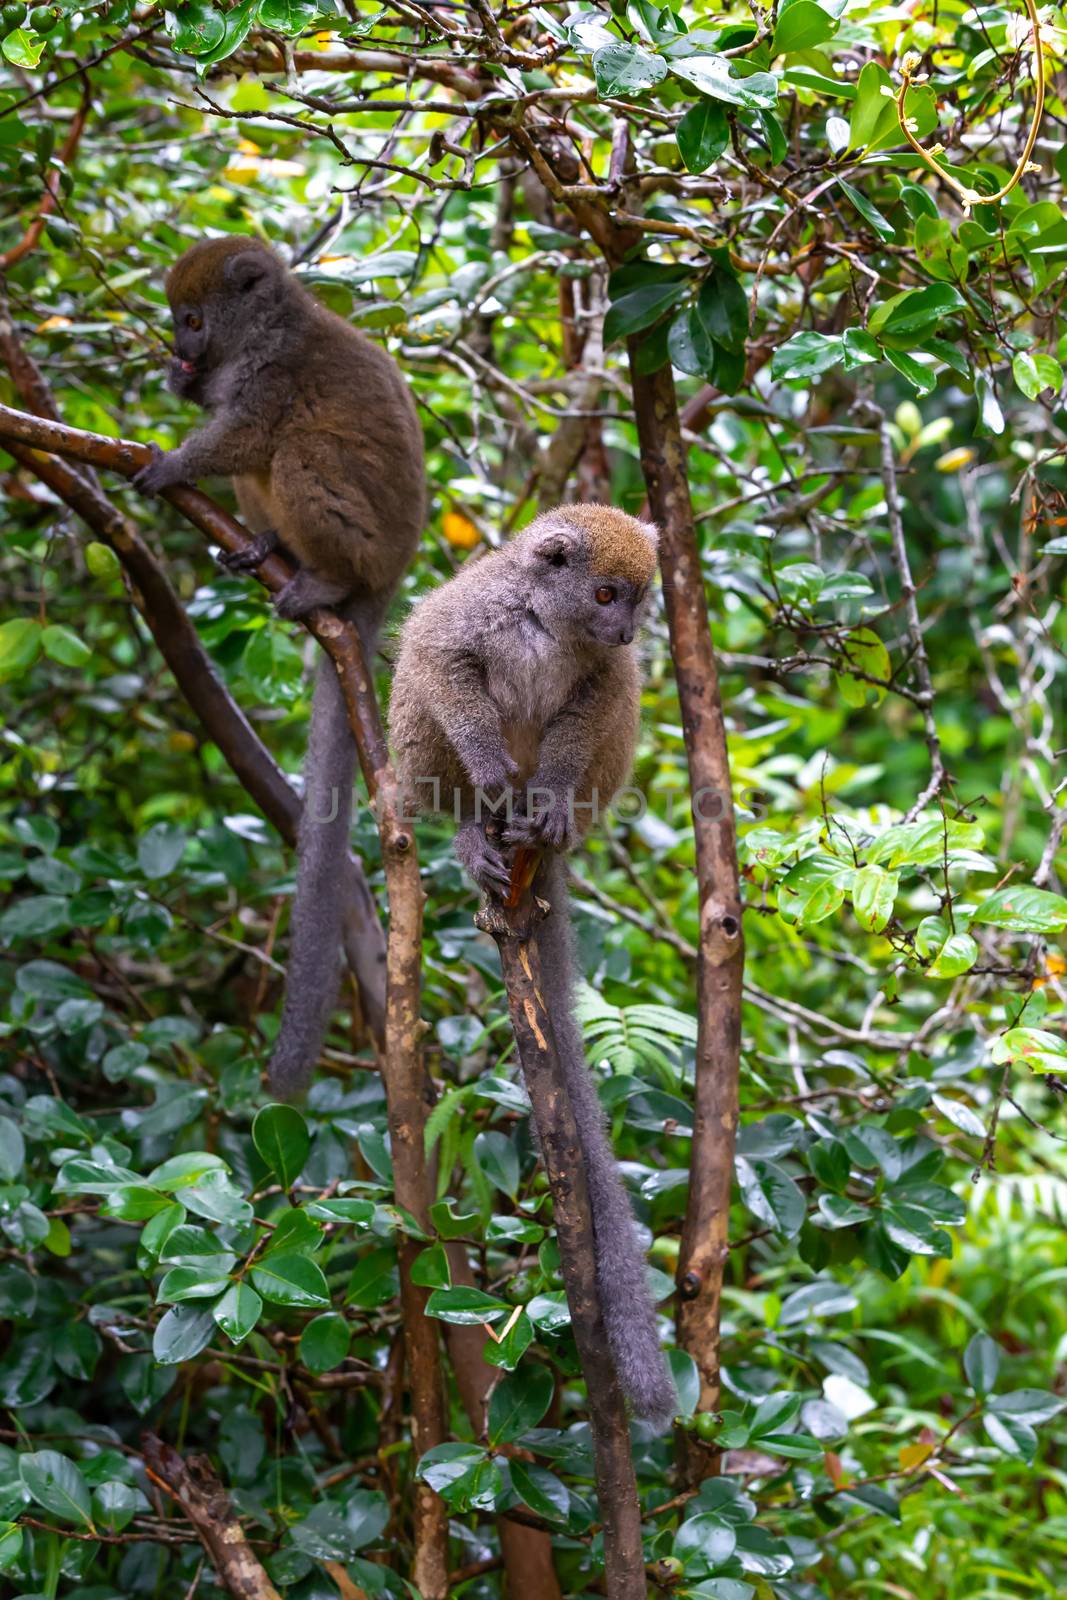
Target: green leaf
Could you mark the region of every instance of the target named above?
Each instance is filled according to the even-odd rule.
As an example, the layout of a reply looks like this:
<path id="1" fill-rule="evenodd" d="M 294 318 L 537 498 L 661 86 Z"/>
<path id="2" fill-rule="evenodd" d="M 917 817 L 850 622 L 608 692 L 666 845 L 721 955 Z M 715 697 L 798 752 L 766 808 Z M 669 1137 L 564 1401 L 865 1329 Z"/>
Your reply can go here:
<path id="1" fill-rule="evenodd" d="M 502 1378 L 493 1389 L 488 1408 L 488 1439 L 491 1447 L 496 1448 L 502 1444 L 516 1441 L 541 1421 L 551 1402 L 554 1391 L 554 1380 L 551 1370 L 544 1366 L 526 1365 Z"/>
<path id="2" fill-rule="evenodd" d="M 964 1353 L 963 1366 L 968 1380 L 977 1395 L 984 1396 L 994 1389 L 1001 1362 L 1001 1350 L 987 1334 L 978 1333 L 971 1338 Z"/>
<path id="3" fill-rule="evenodd" d="M 745 1204 L 758 1220 L 788 1238 L 796 1236 L 803 1224 L 807 1208 L 804 1197 L 794 1180 L 775 1162 L 738 1157 L 736 1165 L 738 1181 Z"/>
<path id="4" fill-rule="evenodd" d="M 310 1135 L 304 1118 L 294 1107 L 282 1104 L 272 1104 L 261 1109 L 255 1116 L 252 1126 L 252 1139 L 257 1151 L 267 1165 L 279 1178 L 284 1188 L 289 1189 L 300 1175 L 310 1151 Z"/>
<path id="5" fill-rule="evenodd" d="M 924 394 L 932 392 L 936 387 L 936 377 L 933 371 L 916 360 L 906 352 L 887 348 L 885 352 L 886 359 L 910 382 L 917 392 Z"/>
<path id="6" fill-rule="evenodd" d="M 22 1169 L 25 1158 L 25 1147 L 23 1137 L 17 1125 L 8 1117 L 0 1116 L 0 1182 L 9 1183 L 14 1181 Z"/>
<path id="7" fill-rule="evenodd" d="M 612 301 L 604 321 L 604 342 L 608 344 L 621 340 L 652 326 L 688 292 L 685 281 L 660 281 L 645 284 Z"/>
<path id="8" fill-rule="evenodd" d="M 240 1345 L 254 1329 L 261 1315 L 263 1303 L 261 1296 L 246 1282 L 231 1284 L 213 1308 L 212 1314 L 215 1322 L 233 1344 Z"/>
<path id="9" fill-rule="evenodd" d="M 7 682 L 23 674 L 35 661 L 40 650 L 42 629 L 38 622 L 24 618 L 14 618 L 0 625 L 0 682 Z M 10 39 L 10 35 L 3 41 L 5 50 Z"/>
<path id="10" fill-rule="evenodd" d="M 1067 1406 L 1067 1400 L 1051 1392 L 1034 1389 L 1020 1389 L 992 1397 L 989 1402 L 989 1410 L 1005 1418 L 1012 1417 L 1031 1426 L 1037 1426 L 1057 1415 Z"/>
<path id="11" fill-rule="evenodd" d="M 205 67 L 225 59 L 240 47 L 254 23 L 261 0 L 241 0 L 238 4 L 224 14 L 223 21 L 224 29 L 222 38 L 206 51 L 196 50 L 198 71 L 202 73 Z"/>
<path id="12" fill-rule="evenodd" d="M 827 41 L 837 31 L 838 21 L 812 0 L 788 0 L 779 10 L 777 25 L 770 45 L 771 57 L 791 52 L 808 50 Z"/>
<path id="13" fill-rule="evenodd" d="M 988 1410 L 983 1417 L 983 1426 L 992 1443 L 1006 1455 L 1031 1463 L 1035 1458 L 1038 1440 L 1034 1429 L 1025 1422 L 1011 1416 L 1002 1416 Z"/>
<path id="14" fill-rule="evenodd" d="M 0 45 L 4 57 L 14 65 L 22 68 L 31 69 L 37 67 L 45 48 L 46 40 L 35 33 L 22 27 L 17 27 L 7 34 Z"/>
<path id="15" fill-rule="evenodd" d="M 322 7 L 314 0 L 261 0 L 258 16 L 259 26 L 270 28 L 286 36 L 295 36 L 303 33 L 322 11 Z"/>
<path id="16" fill-rule="evenodd" d="M 852 892 L 853 908 L 860 925 L 870 932 L 881 932 L 890 920 L 899 886 L 899 876 L 875 865 L 867 865 L 854 873 Z"/>
<path id="17" fill-rule="evenodd" d="M 193 56 L 204 55 L 222 42 L 226 31 L 225 19 L 221 12 L 199 0 L 179 6 L 166 16 L 166 25 L 176 51 Z"/>
<path id="18" fill-rule="evenodd" d="M 228 1285 L 227 1275 L 208 1276 L 201 1266 L 179 1266 L 172 1269 L 165 1274 L 157 1292 L 157 1300 L 161 1303 L 180 1303 L 195 1299 L 214 1298 L 223 1293 Z M 234 1258 L 230 1255 L 227 1259 L 232 1263 Z"/>
<path id="19" fill-rule="evenodd" d="M 847 198 L 876 234 L 884 240 L 891 241 L 896 238 L 896 229 L 868 199 L 859 190 L 848 184 L 842 179 L 838 179 L 838 185 Z"/>
<path id="20" fill-rule="evenodd" d="M 861 628 L 849 632 L 841 642 L 841 655 L 853 672 L 842 671 L 836 675 L 836 682 L 846 704 L 858 709 L 869 703 L 879 704 L 887 691 L 881 684 L 888 685 L 892 674 L 889 652 L 882 640 L 871 629 Z M 880 685 L 867 682 L 868 677 L 881 680 Z M 856 677 L 855 673 L 863 673 L 865 677 Z"/>
<path id="21" fill-rule="evenodd" d="M 667 75 L 667 64 L 662 58 L 649 52 L 638 45 L 612 40 L 593 52 L 592 62 L 598 94 L 603 98 L 640 95 L 659 82 Z"/>
<path id="22" fill-rule="evenodd" d="M 966 308 L 966 303 L 959 291 L 951 284 L 937 283 L 920 289 L 910 290 L 897 295 L 877 306 L 868 318 L 868 328 L 872 334 L 908 338 L 939 325 L 945 317 Z"/>
<path id="23" fill-rule="evenodd" d="M 86 567 L 92 576 L 105 580 L 111 580 L 121 575 L 122 566 L 118 556 L 110 546 L 96 541 L 90 541 L 85 548 Z"/>
<path id="24" fill-rule="evenodd" d="M 200 1309 L 192 1305 L 177 1305 L 167 1312 L 156 1327 L 153 1337 L 153 1353 L 158 1363 L 171 1365 L 192 1361 L 210 1343 L 215 1326 L 212 1309 Z"/>
<path id="25" fill-rule="evenodd" d="M 688 171 L 698 175 L 709 169 L 725 150 L 729 142 L 729 124 L 721 103 L 703 96 L 686 111 L 677 127 L 676 134 L 680 154 Z"/>
<path id="26" fill-rule="evenodd" d="M 328 1306 L 330 1302 L 329 1287 L 321 1268 L 306 1256 L 294 1253 L 268 1257 L 261 1264 L 252 1266 L 252 1281 L 264 1299 L 274 1304 L 292 1307 L 317 1307 Z"/>
<path id="27" fill-rule="evenodd" d="M 329 1312 L 312 1319 L 304 1329 L 299 1342 L 300 1359 L 309 1370 L 317 1375 L 338 1368 L 347 1357 L 351 1334 L 349 1324 L 343 1316 L 335 1312 Z"/>
<path id="28" fill-rule="evenodd" d="M 411 1281 L 419 1286 L 433 1289 L 450 1287 L 451 1283 L 451 1274 L 447 1252 L 443 1244 L 437 1244 L 422 1251 L 414 1259 L 411 1269 Z"/>
<path id="29" fill-rule="evenodd" d="M 426 1314 L 457 1325 L 471 1326 L 498 1321 L 511 1313 L 513 1307 L 507 1303 L 477 1289 L 462 1286 L 435 1290 L 429 1297 L 426 1308 Z"/>
<path id="30" fill-rule="evenodd" d="M 19 1456 L 19 1477 L 35 1502 L 66 1523 L 77 1524 L 87 1529 L 92 1529 L 90 1490 L 79 1467 L 67 1457 L 53 1450 L 35 1452 Z"/>
<path id="31" fill-rule="evenodd" d="M 985 899 L 972 914 L 971 923 L 987 924 L 1011 931 L 1034 933 L 1053 933 L 1067 927 L 1067 898 L 1043 889 L 1022 885 L 996 890 Z"/>
<path id="32" fill-rule="evenodd" d="M 5 1571 L 14 1566 L 21 1556 L 23 1545 L 23 1534 L 21 1528 L 13 1522 L 0 1522 L 0 1571 Z"/>
<path id="33" fill-rule="evenodd" d="M 497 1340 L 488 1339 L 483 1347 L 482 1358 L 486 1363 L 509 1371 L 515 1369 L 534 1339 L 534 1327 L 524 1310 Z"/>
<path id="34" fill-rule="evenodd" d="M 1030 399 L 1035 401 L 1046 388 L 1058 394 L 1063 384 L 1063 371 L 1058 361 L 1047 354 L 1020 352 L 1013 358 L 1012 369 L 1016 385 Z"/>
<path id="35" fill-rule="evenodd" d="M 708 339 L 730 350 L 744 350 L 749 328 L 749 307 L 748 298 L 733 271 L 716 264 L 704 279 L 696 299 L 696 313 Z"/>
<path id="36" fill-rule="evenodd" d="M 673 74 L 693 84 L 701 93 L 714 99 L 750 110 L 774 110 L 778 95 L 778 81 L 771 73 L 759 72 L 748 75 L 734 75 L 734 64 L 730 59 L 717 55 L 695 55 L 671 60 L 670 69 Z"/>
<path id="37" fill-rule="evenodd" d="M 187 841 L 187 834 L 167 823 L 158 823 L 152 827 L 138 840 L 137 847 L 138 862 L 146 878 L 153 879 L 164 877 L 174 870 L 183 855 Z"/>
<path id="38" fill-rule="evenodd" d="M 61 665 L 72 667 L 81 667 L 92 658 L 92 651 L 74 632 L 64 626 L 50 625 L 41 630 L 41 643 L 44 653 Z"/>
<path id="39" fill-rule="evenodd" d="M 939 979 L 951 979 L 971 969 L 977 960 L 980 952 L 978 944 L 968 933 L 956 933 L 949 936 L 940 947 L 935 959 L 926 970 L 927 976 Z"/>
<path id="40" fill-rule="evenodd" d="M 733 1526 L 714 1512 L 700 1512 L 684 1521 L 674 1537 L 673 1554 L 685 1563 L 687 1573 L 708 1571 L 728 1561 L 737 1547 L 737 1535 Z M 700 1559 L 694 1569 L 694 1556 Z"/>
<path id="41" fill-rule="evenodd" d="M 525 1505 L 536 1514 L 550 1521 L 566 1521 L 570 1508 L 570 1494 L 566 1487 L 555 1475 L 543 1468 L 513 1456 L 509 1461 L 509 1470 L 513 1487 Z"/>
<path id="42" fill-rule="evenodd" d="M 819 375 L 842 360 L 843 350 L 841 337 L 806 331 L 795 335 L 773 353 L 771 365 L 772 377 L 776 380 L 809 378 Z"/>
<path id="43" fill-rule="evenodd" d="M 1036 1028 L 1014 1028 L 994 1041 L 991 1051 L 993 1061 L 1000 1062 L 1019 1060 L 1036 1072 L 1067 1073 L 1067 1040 L 1047 1030 Z"/>

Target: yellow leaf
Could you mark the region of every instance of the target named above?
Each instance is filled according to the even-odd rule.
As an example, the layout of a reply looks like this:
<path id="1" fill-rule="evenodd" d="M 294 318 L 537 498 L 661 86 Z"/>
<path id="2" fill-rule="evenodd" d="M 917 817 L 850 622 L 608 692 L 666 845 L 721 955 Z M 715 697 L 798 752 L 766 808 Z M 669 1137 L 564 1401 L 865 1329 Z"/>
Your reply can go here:
<path id="1" fill-rule="evenodd" d="M 922 1442 L 900 1446 L 899 1461 L 902 1470 L 907 1471 L 913 1470 L 923 1464 L 932 1454 L 935 1447 L 933 1443 Z"/>
<path id="2" fill-rule="evenodd" d="M 945 474 L 957 472 L 970 463 L 974 458 L 975 454 L 974 450 L 966 447 L 958 447 L 943 454 L 934 462 L 936 470 Z"/>
<path id="3" fill-rule="evenodd" d="M 43 333 L 55 331 L 71 326 L 71 319 L 61 315 L 55 315 L 45 319 L 33 330 L 38 333 Z"/>
<path id="4" fill-rule="evenodd" d="M 237 150 L 243 154 L 258 157 L 261 153 L 260 148 L 256 143 L 246 138 L 240 138 L 237 142 Z"/>
<path id="5" fill-rule="evenodd" d="M 442 525 L 444 534 L 447 540 L 453 547 L 463 549 L 473 549 L 480 541 L 481 537 L 479 531 L 471 521 L 461 513 L 451 511 L 444 514 Z"/>

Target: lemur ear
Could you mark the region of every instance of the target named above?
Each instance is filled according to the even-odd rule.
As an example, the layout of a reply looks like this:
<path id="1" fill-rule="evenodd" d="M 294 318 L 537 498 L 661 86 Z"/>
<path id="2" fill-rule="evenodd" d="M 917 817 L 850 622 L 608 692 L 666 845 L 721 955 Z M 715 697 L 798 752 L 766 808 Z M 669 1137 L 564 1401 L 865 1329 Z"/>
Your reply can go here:
<path id="1" fill-rule="evenodd" d="M 573 546 L 572 540 L 563 529 L 549 527 L 534 540 L 534 554 L 549 565 L 560 567 L 567 565 Z"/>
<path id="2" fill-rule="evenodd" d="M 224 266 L 224 278 L 228 287 L 239 293 L 250 292 L 263 284 L 270 273 L 270 262 L 264 254 L 254 249 L 234 254 L 227 259 Z"/>

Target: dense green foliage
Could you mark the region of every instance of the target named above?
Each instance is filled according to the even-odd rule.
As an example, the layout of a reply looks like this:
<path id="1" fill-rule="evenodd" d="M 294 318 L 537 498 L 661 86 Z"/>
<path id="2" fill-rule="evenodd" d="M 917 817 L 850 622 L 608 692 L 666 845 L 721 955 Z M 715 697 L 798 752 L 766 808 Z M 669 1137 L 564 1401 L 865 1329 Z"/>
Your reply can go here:
<path id="1" fill-rule="evenodd" d="M 576 486 L 638 511 L 644 502 L 623 339 L 641 335 L 635 360 L 675 365 L 730 739 L 747 908 L 742 1110 L 723 1315 L 723 1410 L 695 1418 L 692 1356 L 675 1352 L 684 1429 L 724 1455 L 724 1472 L 680 1504 L 671 1441 L 635 1437 L 650 1560 L 675 1593 L 731 1600 L 912 1595 L 931 1600 L 1059 1594 L 1067 1553 L 1067 1163 L 1055 1113 L 1065 1077 L 1062 714 L 1067 677 L 1063 263 L 1067 256 L 1061 36 L 1049 23 L 1046 115 L 1031 171 L 996 205 L 1023 148 L 1033 100 L 1028 24 L 1004 8 L 908 10 L 860 0 L 744 7 L 515 8 L 498 43 L 475 7 L 322 10 L 314 0 L 76 7 L 3 6 L 3 248 L 23 236 L 50 171 L 59 198 L 38 242 L 5 276 L 12 317 L 73 426 L 172 445 L 192 419 L 162 385 L 163 266 L 204 231 L 254 231 L 303 258 L 306 281 L 400 356 L 422 406 L 433 495 L 431 525 L 397 613 L 478 547 Z M 90 1599 L 222 1592 L 186 1524 L 148 1496 L 138 1450 L 143 1426 L 210 1456 L 276 1585 L 297 1599 L 408 1593 L 411 1488 L 419 1472 L 454 1511 L 452 1562 L 470 1596 L 501 1595 L 495 1512 L 521 1506 L 551 1528 L 563 1593 L 597 1582 L 600 1549 L 583 1391 L 493 947 L 472 929 L 474 903 L 441 825 L 419 827 L 427 903 L 423 1012 L 436 1101 L 427 1134 L 438 1200 L 416 1272 L 442 1325 L 486 1327 L 486 1358 L 501 1370 L 483 1433 L 450 1387 L 451 1442 L 415 1460 L 398 1377 L 397 1234 L 414 1226 L 394 1205 L 382 1083 L 361 1034 L 341 1014 L 305 1110 L 271 1107 L 260 1077 L 276 1021 L 292 860 L 198 727 L 162 661 L 113 553 L 8 456 L 4 476 L 0 874 L 0 1233 L 0 1570 L 14 1595 Z M 621 1160 L 652 1242 L 666 1334 L 691 1152 L 697 897 L 685 754 L 665 624 L 652 619 L 635 807 L 575 861 L 585 1029 Z M 157 550 L 228 688 L 289 772 L 303 756 L 311 656 L 251 583 L 221 575 L 196 531 L 114 479 L 105 485 Z M 978 191 L 969 209 L 904 145 L 894 100 L 905 51 L 925 57 L 905 112 Z M 645 223 L 610 276 L 587 220 L 621 212 Z M 352 836 L 385 909 L 376 828 L 361 800 Z M 511 125 L 569 170 L 551 203 Z M 636 170 L 607 176 L 614 120 L 629 125 Z M 92 103 L 78 150 L 54 163 L 87 81 Z M 477 1287 L 454 1284 L 443 1240 L 465 1240 Z"/>

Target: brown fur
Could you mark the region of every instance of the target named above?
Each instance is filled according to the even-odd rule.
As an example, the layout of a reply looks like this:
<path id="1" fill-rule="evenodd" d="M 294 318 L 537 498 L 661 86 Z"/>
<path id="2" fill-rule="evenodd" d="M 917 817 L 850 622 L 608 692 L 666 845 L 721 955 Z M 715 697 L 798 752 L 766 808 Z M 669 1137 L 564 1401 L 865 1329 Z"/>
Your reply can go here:
<path id="1" fill-rule="evenodd" d="M 241 512 L 257 538 L 249 549 L 225 560 L 233 570 L 251 569 L 278 546 L 297 563 L 297 572 L 276 598 L 278 614 L 295 619 L 320 606 L 337 606 L 357 624 L 369 661 L 384 614 L 419 541 L 424 515 L 422 432 L 404 378 L 388 353 L 315 300 L 269 248 L 256 239 L 228 237 L 195 244 L 171 269 L 165 282 L 176 331 L 170 386 L 208 411 L 210 420 L 172 452 L 157 455 L 134 481 L 148 492 L 215 474 L 231 474 Z M 305 1086 L 314 1065 L 335 998 L 355 750 L 333 665 L 324 661 L 316 687 L 305 767 L 305 809 L 300 832 L 297 892 L 292 915 L 285 1009 L 270 1069 L 274 1091 L 289 1094 Z"/>
<path id="2" fill-rule="evenodd" d="M 615 508 L 594 504 L 577 504 L 564 507 L 567 520 L 588 533 L 590 541 L 590 570 L 599 575 L 619 575 L 626 578 L 637 587 L 645 587 L 653 580 L 657 565 L 656 533 L 654 528 Z"/>

